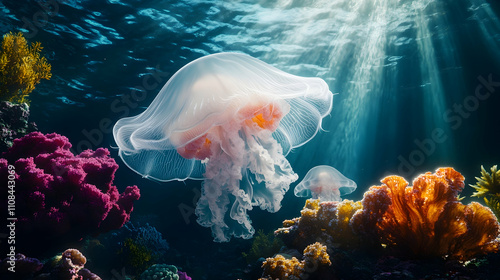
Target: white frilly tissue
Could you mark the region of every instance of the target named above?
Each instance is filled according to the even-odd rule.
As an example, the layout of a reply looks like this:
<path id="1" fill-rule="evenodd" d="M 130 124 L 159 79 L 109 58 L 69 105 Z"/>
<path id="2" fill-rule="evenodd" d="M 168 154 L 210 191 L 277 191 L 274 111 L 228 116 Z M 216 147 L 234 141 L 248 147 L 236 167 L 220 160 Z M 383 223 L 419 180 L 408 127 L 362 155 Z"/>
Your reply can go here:
<path id="1" fill-rule="evenodd" d="M 215 242 L 229 241 L 231 236 L 251 238 L 255 232 L 246 211 L 256 206 L 273 213 L 280 209 L 282 200 L 291 183 L 299 179 L 285 157 L 291 149 L 304 144 L 314 137 L 320 128 L 322 120 L 331 110 L 333 95 L 324 81 L 319 78 L 308 78 L 291 75 L 248 55 L 236 53 L 218 53 L 199 58 L 183 67 L 171 77 L 148 108 L 139 115 L 120 119 L 113 128 L 113 135 L 119 149 L 119 155 L 128 167 L 147 178 L 164 182 L 174 180 L 198 179 L 203 180 L 201 196 L 196 207 L 197 221 L 201 226 L 211 227 Z"/>

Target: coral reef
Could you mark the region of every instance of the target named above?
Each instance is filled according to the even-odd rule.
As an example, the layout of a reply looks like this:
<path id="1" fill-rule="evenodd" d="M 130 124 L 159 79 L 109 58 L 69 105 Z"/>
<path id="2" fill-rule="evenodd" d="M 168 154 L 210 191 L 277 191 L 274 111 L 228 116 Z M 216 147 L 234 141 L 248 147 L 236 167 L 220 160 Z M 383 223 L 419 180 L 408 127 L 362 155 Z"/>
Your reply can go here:
<path id="1" fill-rule="evenodd" d="M 130 231 L 130 233 L 139 245 L 143 246 L 152 250 L 154 254 L 158 256 L 164 254 L 169 248 L 167 241 L 163 239 L 162 234 L 158 232 L 156 228 L 147 224 L 141 227 L 138 223 L 135 227 L 133 223 L 130 222 L 125 225 L 126 229 Z"/>
<path id="2" fill-rule="evenodd" d="M 358 247 L 361 241 L 359 236 L 355 235 L 350 227 L 350 219 L 357 210 L 361 208 L 361 203 L 349 200 L 345 200 L 341 202 L 333 201 L 328 201 L 322 202 L 318 199 L 308 199 L 301 213 L 301 217 L 290 220 L 286 220 L 282 223 L 284 227 L 275 231 L 275 234 L 282 238 L 287 246 L 301 250 L 310 244 L 318 241 L 330 247 Z"/>
<path id="3" fill-rule="evenodd" d="M 467 260 L 479 255 L 497 251 L 499 245 L 498 236 L 500 232 L 500 226 L 491 210 L 475 202 L 465 205 L 458 200 L 458 195 L 464 187 L 464 177 L 452 168 L 440 168 L 433 174 L 428 172 L 417 177 L 413 182 L 413 186 L 408 186 L 408 182 L 398 176 L 389 176 L 383 179 L 381 186 L 372 186 L 364 195 L 362 202 L 363 209 L 356 212 L 351 220 L 351 225 L 356 232 L 364 237 L 385 245 L 396 253 L 418 257 L 445 257 L 463 260 Z"/>
<path id="4" fill-rule="evenodd" d="M 331 262 L 327 251 L 327 247 L 317 242 L 310 245 L 305 248 L 303 254 L 303 260 L 301 261 L 294 257 L 290 259 L 285 258 L 284 256 L 279 254 L 274 257 L 266 259 L 262 266 L 263 268 L 263 277 L 269 277 L 272 279 L 287 279 L 294 280 L 307 279 L 321 267 L 324 266 L 330 266 Z"/>
<path id="5" fill-rule="evenodd" d="M 182 271 L 178 271 L 179 280 L 192 280 L 192 278 L 191 277 L 187 275 L 187 273 Z"/>
<path id="6" fill-rule="evenodd" d="M 95 238 L 90 237 L 85 240 L 85 244 L 82 250 L 85 254 L 95 262 L 108 267 L 126 267 L 128 273 L 135 275 L 139 275 L 147 269 L 151 264 L 169 262 L 168 256 L 169 245 L 160 232 L 154 227 L 148 224 L 144 225 L 137 223 L 127 222 L 121 228 L 99 236 Z"/>
<path id="7" fill-rule="evenodd" d="M 114 159 L 110 158 L 108 149 L 99 148 L 95 151 L 87 150 L 75 156 L 70 150 L 71 145 L 66 137 L 54 133 L 45 135 L 38 132 L 33 132 L 23 137 L 15 140 L 13 146 L 3 155 L 5 158 L 0 159 L 0 176 L 1 188 L 7 193 L 7 185 L 8 166 L 14 166 L 16 181 L 15 187 L 16 205 L 16 238 L 20 250 L 27 252 L 42 251 L 69 242 L 74 242 L 80 240 L 87 235 L 96 235 L 110 230 L 119 228 L 130 219 L 134 201 L 138 200 L 140 196 L 139 189 L 135 186 L 128 187 L 120 194 L 117 187 L 113 185 L 114 175 L 118 167 Z M 2 211 L 1 218 L 5 220 L 8 211 Z"/>
<path id="8" fill-rule="evenodd" d="M 120 251 L 119 250 L 117 255 L 123 258 L 125 263 L 127 267 L 132 269 L 134 274 L 139 274 L 144 271 L 150 266 L 153 259 L 153 254 L 151 249 L 149 249 L 143 245 L 139 244 L 134 240 L 128 237 L 124 242 L 122 247 Z"/>
<path id="9" fill-rule="evenodd" d="M 495 268 L 487 262 L 498 259 L 500 226 L 493 212 L 488 208 L 476 202 L 465 205 L 461 203 L 458 196 L 464 187 L 464 177 L 452 168 L 438 168 L 434 174 L 428 172 L 417 177 L 412 186 L 400 176 L 389 176 L 381 180 L 382 185 L 369 188 L 362 200 L 357 202 L 346 200 L 339 202 L 328 201 L 322 202 L 318 199 L 307 200 L 300 217 L 283 221 L 283 227 L 274 232 L 281 238 L 289 249 L 280 251 L 292 252 L 319 242 L 326 245 L 332 265 L 312 274 L 309 279 L 435 279 L 436 274 L 443 278 L 454 276 L 480 275 L 486 279 L 490 279 L 488 275 L 481 272 L 481 267 Z M 301 263 L 297 258 L 286 258 L 282 253 L 272 258 L 268 258 L 263 266 L 265 279 L 301 279 L 303 273 Z M 482 182 L 494 182 L 497 175 L 483 174 Z M 419 265 L 431 269 L 428 271 L 419 271 Z M 497 174 L 496 168 L 491 171 Z"/>
<path id="10" fill-rule="evenodd" d="M 81 252 L 76 249 L 67 249 L 61 255 L 59 263 L 56 267 L 56 271 L 58 271 L 53 273 L 56 274 L 62 279 L 74 279 L 76 275 L 78 275 L 81 269 L 83 269 L 87 261 L 85 257 Z"/>
<path id="11" fill-rule="evenodd" d="M 140 279 L 141 280 L 179 280 L 179 278 L 178 271 L 176 267 L 172 265 L 160 264 L 155 264 L 149 268 L 141 274 Z"/>
<path id="12" fill-rule="evenodd" d="M 256 236 L 254 236 L 251 248 L 249 253 L 242 253 L 246 260 L 250 264 L 256 261 L 263 256 L 270 256 L 275 254 L 279 251 L 283 244 L 282 239 L 276 238 L 272 231 L 266 235 L 263 230 L 258 230 Z"/>
<path id="13" fill-rule="evenodd" d="M 490 168 L 491 173 L 488 173 L 481 165 L 481 177 L 476 177 L 477 183 L 474 185 L 469 185 L 477 191 L 471 196 L 478 197 L 482 197 L 484 200 L 486 205 L 492 209 L 498 219 L 500 216 L 500 170 L 497 169 L 497 165 Z"/>
<path id="14" fill-rule="evenodd" d="M 32 277 L 42 269 L 43 265 L 38 259 L 28 257 L 18 252 L 15 256 L 11 256 L 6 258 L 0 262 L 0 279 L 28 279 Z"/>
<path id="15" fill-rule="evenodd" d="M 34 258 L 28 258 L 21 254 L 16 254 L 15 259 L 11 260 L 10 258 L 3 260 L 0 264 L 0 275 L 2 279 L 45 280 L 101 280 L 100 277 L 84 267 L 87 261 L 86 257 L 77 249 L 66 249 L 63 253 L 57 256 L 50 261 L 43 263 Z M 8 261 L 15 261 L 14 262 L 15 274 L 10 271 L 5 271 L 7 266 L 12 267 L 12 263 Z"/>
<path id="16" fill-rule="evenodd" d="M 162 234 L 156 230 L 156 228 L 148 224 L 142 226 L 128 222 L 120 230 L 121 234 L 116 233 L 117 236 L 121 235 L 123 239 L 118 243 L 122 245 L 118 250 L 119 255 L 123 256 L 123 265 L 133 268 L 138 275 L 153 263 L 156 263 L 163 260 L 163 258 L 169 248 L 169 246 L 165 239 L 163 239 Z"/>
<path id="17" fill-rule="evenodd" d="M 42 48 L 39 42 L 32 43 L 30 48 L 21 31 L 16 34 L 10 33 L 4 35 L 0 52 L 0 100 L 7 100 L 16 103 L 28 103 L 27 96 L 34 90 L 35 85 L 39 83 L 41 79 L 51 79 L 51 65 L 47 62 L 46 58 L 40 55 Z"/>
<path id="18" fill-rule="evenodd" d="M 29 106 L 25 103 L 20 104 L 16 104 L 6 101 L 0 101 L 0 128 L 1 132 L 0 143 L 0 153 L 5 152 L 8 148 L 12 146 L 14 139 L 19 138 L 30 132 L 36 131 L 37 129 L 36 124 L 32 122 L 29 122 Z"/>
<path id="19" fill-rule="evenodd" d="M 69 279 L 88 280 L 101 280 L 101 278 L 84 267 L 87 261 L 86 257 L 77 249 L 66 249 L 60 256 L 55 257 L 55 264 L 52 268 L 48 269 L 50 272 L 41 274 L 34 279 L 56 279 L 65 280 Z"/>

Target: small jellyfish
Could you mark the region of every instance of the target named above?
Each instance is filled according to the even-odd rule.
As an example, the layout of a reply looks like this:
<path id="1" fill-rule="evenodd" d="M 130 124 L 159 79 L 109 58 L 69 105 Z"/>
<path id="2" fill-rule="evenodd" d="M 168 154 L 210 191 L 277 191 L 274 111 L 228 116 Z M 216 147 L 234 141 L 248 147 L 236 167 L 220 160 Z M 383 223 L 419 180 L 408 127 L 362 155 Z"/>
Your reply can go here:
<path id="1" fill-rule="evenodd" d="M 355 182 L 347 178 L 333 167 L 325 165 L 321 165 L 310 169 L 302 181 L 294 188 L 294 194 L 298 197 L 312 197 L 314 199 L 319 199 L 322 201 L 342 201 L 341 196 L 349 194 L 355 190 L 357 186 Z"/>
<path id="2" fill-rule="evenodd" d="M 200 58 L 186 65 L 172 76 L 146 110 L 139 115 L 120 119 L 113 128 L 114 138 L 119 148 L 119 154 L 128 167 L 147 178 L 160 181 L 195 179 L 203 180 L 201 195 L 195 210 L 198 223 L 211 229 L 215 241 L 228 241 L 231 236 L 250 238 L 255 233 L 246 211 L 256 206 L 273 213 L 281 208 L 281 201 L 290 184 L 298 179 L 285 157 L 290 150 L 309 141 L 320 129 L 322 120 L 331 110 L 333 94 L 329 90 L 327 84 L 320 78 L 303 78 L 286 73 L 250 56 L 236 53 L 219 53 Z"/>

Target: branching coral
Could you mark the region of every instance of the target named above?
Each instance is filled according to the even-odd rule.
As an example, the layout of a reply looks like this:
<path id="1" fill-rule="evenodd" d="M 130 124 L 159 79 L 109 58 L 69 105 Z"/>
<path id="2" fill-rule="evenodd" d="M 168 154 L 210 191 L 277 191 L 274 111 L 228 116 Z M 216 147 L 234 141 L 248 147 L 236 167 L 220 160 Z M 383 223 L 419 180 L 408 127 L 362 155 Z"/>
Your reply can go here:
<path id="1" fill-rule="evenodd" d="M 306 279 L 320 267 L 323 266 L 327 266 L 332 265 L 327 251 L 327 247 L 317 242 L 306 247 L 303 253 L 303 260 L 301 261 L 294 257 L 288 259 L 279 254 L 274 257 L 266 259 L 262 266 L 264 271 L 263 272 L 264 277 L 271 277 L 271 279 L 284 279 L 295 280 Z"/>
<path id="2" fill-rule="evenodd" d="M 124 242 L 122 247 L 120 251 L 118 251 L 118 255 L 123 257 L 127 266 L 131 268 L 136 272 L 141 273 L 147 269 L 150 266 L 153 259 L 153 254 L 152 250 L 143 245 L 139 244 L 134 240 L 128 237 Z"/>
<path id="3" fill-rule="evenodd" d="M 361 208 L 361 203 L 348 200 L 337 202 L 332 201 L 320 202 L 319 199 L 308 199 L 301 213 L 301 217 L 290 220 L 283 221 L 283 228 L 278 229 L 275 233 L 283 239 L 287 245 L 301 249 L 314 242 L 318 241 L 328 245 L 341 246 L 347 247 L 356 246 L 360 243 L 359 237 L 355 235 L 349 225 L 351 217 L 357 210 Z"/>
<path id="4" fill-rule="evenodd" d="M 121 194 L 113 183 L 115 171 L 119 168 L 115 161 L 110 157 L 107 149 L 100 148 L 95 151 L 87 150 L 75 156 L 70 150 L 71 145 L 66 137 L 54 133 L 45 135 L 38 132 L 34 132 L 14 141 L 13 146 L 0 159 L 0 189 L 6 193 L 8 188 L 7 179 L 8 171 L 15 167 L 16 225 L 16 246 L 26 252 L 32 252 L 36 249 L 43 250 L 69 242 L 74 242 L 80 240 L 87 235 L 95 235 L 119 228 L 130 219 L 130 215 L 133 209 L 133 203 L 140 198 L 139 189 L 135 186 L 127 187 Z M 1 211 L 0 218 L 7 220 L 7 211 Z M 7 196 L 0 200 L 0 204 L 7 205 Z"/>
<path id="5" fill-rule="evenodd" d="M 471 196 L 483 197 L 485 202 L 488 207 L 490 207 L 495 214 L 497 218 L 500 217 L 500 170 L 497 169 L 497 165 L 490 168 L 491 173 L 488 173 L 481 165 L 481 177 L 476 177 L 477 182 L 476 185 L 469 185 L 477 191 Z"/>
<path id="6" fill-rule="evenodd" d="M 362 201 L 363 209 L 356 212 L 350 223 L 357 233 L 364 235 L 388 246 L 398 252 L 419 257 L 449 257 L 463 260 L 472 258 L 477 255 L 497 251 L 499 244 L 497 238 L 500 232 L 500 226 L 491 210 L 475 202 L 465 206 L 457 199 L 459 192 L 464 188 L 464 177 L 458 172 L 451 168 L 439 168 L 434 175 L 429 172 L 420 176 L 413 181 L 413 186 L 408 186 L 408 182 L 398 176 L 390 176 L 383 179 L 381 186 L 373 186 L 366 192 Z"/>
<path id="7" fill-rule="evenodd" d="M 155 264 L 142 273 L 139 279 L 142 280 L 179 280 L 178 270 L 175 266 L 171 265 L 161 264 Z"/>
<path id="8" fill-rule="evenodd" d="M 23 103 L 28 101 L 27 96 L 34 90 L 35 85 L 39 83 L 41 79 L 51 79 L 51 66 L 47 61 L 45 57 L 39 56 L 42 49 L 40 42 L 31 43 L 31 48 L 21 32 L 15 34 L 11 33 L 4 35 L 0 52 L 0 100 L 7 100 L 16 103 Z"/>
<path id="9" fill-rule="evenodd" d="M 472 195 L 479 197 L 484 197 L 488 195 L 494 195 L 492 194 L 500 195 L 500 170 L 497 169 L 497 164 L 490 168 L 491 172 L 490 174 L 485 170 L 483 166 L 481 166 L 481 177 L 476 177 L 477 182 L 476 185 L 470 185 L 477 191 Z"/>

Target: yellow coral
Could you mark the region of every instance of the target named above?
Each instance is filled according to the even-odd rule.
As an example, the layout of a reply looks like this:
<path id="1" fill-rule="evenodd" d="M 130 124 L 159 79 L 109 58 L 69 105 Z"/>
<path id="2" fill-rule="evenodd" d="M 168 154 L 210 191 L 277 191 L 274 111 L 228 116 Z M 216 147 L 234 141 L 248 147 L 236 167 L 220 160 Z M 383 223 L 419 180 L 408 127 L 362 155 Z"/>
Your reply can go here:
<path id="1" fill-rule="evenodd" d="M 275 233 L 283 239 L 290 245 L 300 249 L 316 241 L 340 247 L 355 247 L 360 244 L 360 240 L 358 236 L 354 235 L 350 226 L 350 219 L 357 210 L 362 208 L 361 203 L 349 200 L 345 200 L 341 202 L 331 201 L 320 202 L 319 199 L 308 199 L 301 213 L 301 217 L 283 221 L 283 228 L 278 229 Z"/>
<path id="2" fill-rule="evenodd" d="M 262 267 L 264 271 L 263 274 L 267 276 L 271 277 L 271 279 L 301 279 L 301 275 L 303 274 L 304 270 L 304 264 L 294 257 L 287 259 L 283 256 L 278 254 L 275 257 L 266 259 L 263 264 Z"/>
<path id="3" fill-rule="evenodd" d="M 358 246 L 360 241 L 358 236 L 353 233 L 350 223 L 350 220 L 357 210 L 361 209 L 362 205 L 360 201 L 355 202 L 350 200 L 344 200 L 338 203 L 330 202 L 322 202 L 318 210 L 318 218 L 324 225 L 327 234 L 332 237 L 332 241 L 338 246 L 343 247 L 354 247 Z"/>
<path id="4" fill-rule="evenodd" d="M 314 273 L 320 266 L 332 265 L 327 252 L 327 247 L 317 242 L 308 246 L 304 250 L 304 256 L 302 261 L 300 261 L 294 257 L 288 259 L 279 254 L 272 258 L 267 258 L 262 266 L 264 276 L 271 279 L 292 280 L 308 279 L 310 274 Z"/>
<path id="5" fill-rule="evenodd" d="M 494 213 L 498 220 L 499 217 L 500 219 L 500 194 L 496 194 L 491 196 L 490 195 L 489 199 L 485 197 L 484 199 L 485 203 Z"/>
<path id="6" fill-rule="evenodd" d="M 488 173 L 481 165 L 481 177 L 476 177 L 477 182 L 476 185 L 469 185 L 477 191 L 471 196 L 483 197 L 486 205 L 493 211 L 497 218 L 500 218 L 500 170 L 497 169 L 497 165 L 490 168 L 491 173 Z"/>
<path id="7" fill-rule="evenodd" d="M 140 274 L 150 266 L 153 259 L 152 251 L 144 246 L 139 244 L 131 238 L 127 238 L 124 242 L 123 247 L 118 251 L 118 255 L 123 256 L 128 266 L 132 268 L 135 271 Z"/>
<path id="8" fill-rule="evenodd" d="M 27 97 L 34 89 L 41 79 L 51 79 L 51 65 L 47 62 L 46 58 L 39 55 L 42 49 L 40 42 L 32 43 L 30 48 L 21 31 L 15 35 L 11 33 L 4 35 L 0 52 L 0 100 L 7 100 L 16 103 L 28 103 Z"/>
<path id="9" fill-rule="evenodd" d="M 490 168 L 491 174 L 486 171 L 482 165 L 481 168 L 481 177 L 476 177 L 477 182 L 476 185 L 469 185 L 476 190 L 472 196 L 480 197 L 484 197 L 490 195 L 496 195 L 500 194 L 500 170 L 497 170 L 497 165 Z"/>
<path id="10" fill-rule="evenodd" d="M 311 268 L 316 268 L 321 265 L 331 265 L 331 262 L 329 256 L 327 252 L 327 247 L 318 242 L 316 242 L 304 248 L 303 259 L 306 268 L 306 272 L 311 270 Z"/>

